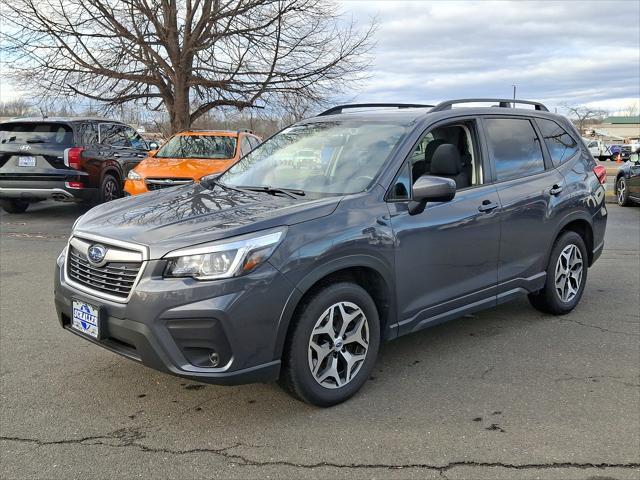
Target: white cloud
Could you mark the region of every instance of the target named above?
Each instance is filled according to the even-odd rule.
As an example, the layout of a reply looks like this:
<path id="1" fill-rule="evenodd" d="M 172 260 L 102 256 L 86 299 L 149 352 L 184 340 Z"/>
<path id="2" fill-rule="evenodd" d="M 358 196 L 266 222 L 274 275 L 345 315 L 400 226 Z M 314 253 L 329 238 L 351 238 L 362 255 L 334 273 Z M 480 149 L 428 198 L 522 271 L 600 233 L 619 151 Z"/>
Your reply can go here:
<path id="1" fill-rule="evenodd" d="M 568 104 L 594 104 L 613 111 L 625 107 L 640 96 L 640 1 L 563 2 L 410 2 L 388 1 L 368 2 L 342 1 L 343 10 L 362 23 L 375 16 L 379 25 L 371 78 L 358 90 L 356 101 L 373 101 L 435 102 L 448 98 L 483 97 L 492 96 L 511 97 L 513 84 L 517 85 L 518 97 L 545 101 L 553 108 Z"/>

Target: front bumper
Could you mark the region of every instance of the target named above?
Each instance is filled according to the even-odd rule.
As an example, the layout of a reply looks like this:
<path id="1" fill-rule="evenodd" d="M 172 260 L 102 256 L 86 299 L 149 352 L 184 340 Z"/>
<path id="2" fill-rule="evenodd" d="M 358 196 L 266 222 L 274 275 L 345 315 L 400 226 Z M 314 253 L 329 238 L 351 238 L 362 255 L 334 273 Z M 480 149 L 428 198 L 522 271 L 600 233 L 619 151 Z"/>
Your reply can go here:
<path id="1" fill-rule="evenodd" d="M 267 262 L 248 275 L 230 279 L 202 282 L 191 279 L 162 279 L 165 262 L 161 260 L 146 261 L 141 278 L 127 303 L 116 303 L 81 291 L 67 284 L 62 270 L 65 266 L 57 266 L 55 274 L 55 304 L 60 324 L 63 328 L 107 349 L 160 371 L 203 382 L 226 385 L 273 381 L 278 377 L 280 366 L 280 354 L 276 347 L 279 343 L 277 338 L 282 310 L 293 289 L 293 285 Z M 101 337 L 98 341 L 72 329 L 70 323 L 73 298 L 101 308 Z M 213 368 L 208 361 L 210 352 L 215 352 L 220 359 L 219 366 Z"/>
<path id="2" fill-rule="evenodd" d="M 126 178 L 124 185 L 124 192 L 130 195 L 136 195 L 149 192 L 149 191 L 144 180 L 133 180 Z"/>

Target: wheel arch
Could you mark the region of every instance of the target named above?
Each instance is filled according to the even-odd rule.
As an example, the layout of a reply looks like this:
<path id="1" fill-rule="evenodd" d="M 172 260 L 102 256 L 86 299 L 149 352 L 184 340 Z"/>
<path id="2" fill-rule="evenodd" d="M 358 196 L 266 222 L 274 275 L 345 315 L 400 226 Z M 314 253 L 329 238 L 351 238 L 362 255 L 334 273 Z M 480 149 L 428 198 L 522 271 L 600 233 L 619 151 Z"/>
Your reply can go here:
<path id="1" fill-rule="evenodd" d="M 101 183 L 102 181 L 106 175 L 110 175 L 113 176 L 123 184 L 124 180 L 123 175 L 120 169 L 115 165 L 106 165 L 103 169 L 101 175 Z"/>
<path id="2" fill-rule="evenodd" d="M 289 297 L 278 322 L 278 332 L 274 355 L 276 359 L 281 358 L 282 352 L 291 330 L 292 322 L 307 298 L 326 285 L 341 281 L 350 281 L 364 288 L 371 297 L 376 305 L 380 319 L 380 330 L 382 339 L 388 339 L 389 326 L 395 321 L 395 294 L 392 271 L 383 261 L 378 258 L 367 255 L 353 255 L 328 262 L 315 269 L 302 279 Z"/>
<path id="3" fill-rule="evenodd" d="M 557 230 L 555 234 L 553 243 L 549 247 L 547 258 L 549 257 L 555 243 L 561 234 L 567 231 L 572 231 L 578 234 L 584 240 L 587 251 L 588 261 L 588 265 L 591 266 L 594 260 L 594 235 L 592 222 L 588 215 L 580 213 L 576 213 L 565 218 Z"/>

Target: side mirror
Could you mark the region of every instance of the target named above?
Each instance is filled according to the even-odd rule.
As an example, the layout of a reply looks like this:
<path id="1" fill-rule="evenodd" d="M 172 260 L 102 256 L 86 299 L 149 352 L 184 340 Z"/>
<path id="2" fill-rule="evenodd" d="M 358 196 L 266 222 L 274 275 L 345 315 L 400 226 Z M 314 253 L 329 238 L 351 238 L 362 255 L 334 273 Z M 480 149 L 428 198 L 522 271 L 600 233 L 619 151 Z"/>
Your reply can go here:
<path id="1" fill-rule="evenodd" d="M 149 150 L 147 153 L 148 156 L 150 157 L 154 157 L 157 153 L 158 150 L 156 149 L 152 150 Z"/>
<path id="2" fill-rule="evenodd" d="M 158 150 L 159 148 L 159 144 L 157 142 L 153 141 L 152 141 L 148 143 L 150 150 Z"/>
<path id="3" fill-rule="evenodd" d="M 441 202 L 446 202 L 451 200 L 455 197 L 456 189 L 456 184 L 454 180 L 448 178 L 428 175 L 423 175 L 417 179 L 413 186 L 413 198 L 409 205 L 409 215 L 415 215 L 423 212 L 428 201 Z"/>

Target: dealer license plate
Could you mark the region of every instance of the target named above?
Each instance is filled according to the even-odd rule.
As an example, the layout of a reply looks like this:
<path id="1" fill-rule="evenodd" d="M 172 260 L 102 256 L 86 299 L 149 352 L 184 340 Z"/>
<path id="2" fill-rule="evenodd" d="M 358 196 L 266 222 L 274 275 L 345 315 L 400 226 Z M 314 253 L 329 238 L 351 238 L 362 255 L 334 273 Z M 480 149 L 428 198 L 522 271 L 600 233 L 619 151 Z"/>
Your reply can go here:
<path id="1" fill-rule="evenodd" d="M 76 330 L 93 338 L 99 338 L 99 308 L 90 304 L 77 300 L 73 300 L 72 305 L 72 318 L 71 327 Z"/>

